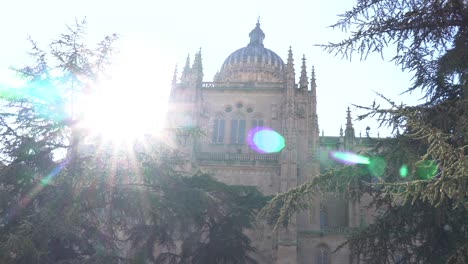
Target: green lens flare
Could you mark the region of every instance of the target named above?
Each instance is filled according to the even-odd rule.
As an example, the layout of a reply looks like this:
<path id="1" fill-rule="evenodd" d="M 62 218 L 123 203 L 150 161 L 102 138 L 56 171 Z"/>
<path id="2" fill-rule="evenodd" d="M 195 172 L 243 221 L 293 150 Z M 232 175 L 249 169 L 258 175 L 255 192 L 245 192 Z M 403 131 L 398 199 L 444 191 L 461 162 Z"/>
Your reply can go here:
<path id="1" fill-rule="evenodd" d="M 438 170 L 438 166 L 434 161 L 426 160 L 416 165 L 416 176 L 417 174 L 418 178 L 428 180 L 434 178 L 436 175 Z"/>
<path id="2" fill-rule="evenodd" d="M 352 153 L 346 152 L 331 152 L 330 155 L 332 158 L 338 162 L 345 164 L 369 164 L 370 162 L 369 158 Z"/>
<path id="3" fill-rule="evenodd" d="M 407 165 L 404 164 L 404 166 L 403 164 L 399 170 L 399 173 L 401 178 L 406 178 L 408 174 L 408 169 Z"/>
<path id="4" fill-rule="evenodd" d="M 375 177 L 380 177 L 382 176 L 384 172 L 386 167 L 386 163 L 385 160 L 379 157 L 372 157 L 370 160 L 370 162 L 368 168 L 371 175 Z"/>

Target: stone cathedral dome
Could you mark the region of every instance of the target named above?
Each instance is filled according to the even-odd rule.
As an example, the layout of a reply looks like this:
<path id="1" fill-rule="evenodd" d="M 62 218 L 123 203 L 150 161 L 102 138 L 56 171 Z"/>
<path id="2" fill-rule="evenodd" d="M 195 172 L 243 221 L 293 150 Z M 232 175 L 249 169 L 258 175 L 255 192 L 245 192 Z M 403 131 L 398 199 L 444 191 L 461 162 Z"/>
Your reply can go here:
<path id="1" fill-rule="evenodd" d="M 264 47 L 263 41 L 266 36 L 260 27 L 260 23 L 257 22 L 256 27 L 249 33 L 250 42 L 247 46 L 237 50 L 227 57 L 220 70 L 216 75 L 214 79 L 215 82 L 284 82 L 284 62 L 276 53 Z"/>

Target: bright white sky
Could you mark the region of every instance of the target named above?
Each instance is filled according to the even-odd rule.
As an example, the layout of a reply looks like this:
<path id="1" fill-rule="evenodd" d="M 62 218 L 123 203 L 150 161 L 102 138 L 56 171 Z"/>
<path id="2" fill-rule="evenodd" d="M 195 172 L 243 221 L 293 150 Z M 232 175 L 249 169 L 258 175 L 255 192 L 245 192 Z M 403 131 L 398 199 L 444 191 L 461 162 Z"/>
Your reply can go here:
<path id="1" fill-rule="evenodd" d="M 258 15 L 266 37 L 264 43 L 266 48 L 273 50 L 286 61 L 288 47 L 292 45 L 298 78 L 302 54 L 306 54 L 309 79 L 311 66 L 315 64 L 318 89 L 318 110 L 320 130 L 324 130 L 326 135 L 338 135 L 340 126 L 345 124 L 346 108 L 352 104 L 370 105 L 377 96 L 373 91 L 377 91 L 397 102 L 415 104 L 420 94 L 399 96 L 410 84 L 410 74 L 402 73 L 399 67 L 388 61 L 391 53 L 382 61 L 379 55 L 374 55 L 362 62 L 357 58 L 350 62 L 327 53 L 312 45 L 343 39 L 346 35 L 338 30 L 327 28 L 338 19 L 337 15 L 351 8 L 355 1 L 351 0 L 334 1 L 324 0 L 292 0 L 288 1 L 252 0 L 223 1 L 217 0 L 131 0 L 82 0 L 78 1 L 58 0 L 16 0 L 3 3 L 0 12 L 0 31 L 2 38 L 0 45 L 0 77 L 9 75 L 8 66 L 21 66 L 28 63 L 27 51 L 30 47 L 26 39 L 29 35 L 43 47 L 65 30 L 65 25 L 73 23 L 75 18 L 87 17 L 89 41 L 95 43 L 106 34 L 117 33 L 121 36 L 119 45 L 134 55 L 135 69 L 142 68 L 143 72 L 152 75 L 146 87 L 160 92 L 156 96 L 164 97 L 168 92 L 175 64 L 182 68 L 188 53 L 192 55 L 201 47 L 205 77 L 204 81 L 211 81 L 214 75 L 228 55 L 239 48 L 246 46 L 249 40 L 248 33 L 254 28 Z M 355 123 L 356 137 L 361 130 L 364 137 L 366 126 L 371 126 L 371 136 L 376 136 L 379 130 L 381 137 L 390 134 L 385 128 L 378 129 L 375 121 L 367 120 Z M 352 107 L 354 118 L 357 111 Z"/>

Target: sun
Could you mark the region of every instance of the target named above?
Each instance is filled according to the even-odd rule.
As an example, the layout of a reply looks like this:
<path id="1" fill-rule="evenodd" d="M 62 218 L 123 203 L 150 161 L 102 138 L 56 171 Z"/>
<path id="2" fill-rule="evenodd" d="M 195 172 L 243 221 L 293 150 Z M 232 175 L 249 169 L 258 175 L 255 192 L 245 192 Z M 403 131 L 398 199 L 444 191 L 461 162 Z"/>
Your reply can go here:
<path id="1" fill-rule="evenodd" d="M 83 124 L 87 130 L 105 140 L 116 143 L 133 141 L 149 134 L 154 134 L 163 127 L 167 109 L 167 97 L 169 92 L 170 74 L 159 70 L 155 62 L 161 63 L 165 61 L 162 55 L 141 41 L 131 41 L 122 46 L 118 56 L 102 78 L 94 85 L 84 104 Z"/>

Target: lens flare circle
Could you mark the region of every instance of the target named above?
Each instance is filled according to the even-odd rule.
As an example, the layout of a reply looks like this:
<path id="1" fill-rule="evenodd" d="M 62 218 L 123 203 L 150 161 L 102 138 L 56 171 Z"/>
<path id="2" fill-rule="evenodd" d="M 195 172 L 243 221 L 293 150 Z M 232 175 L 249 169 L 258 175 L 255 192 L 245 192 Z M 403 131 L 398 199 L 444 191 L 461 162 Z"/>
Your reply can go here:
<path id="1" fill-rule="evenodd" d="M 285 141 L 283 136 L 274 130 L 270 128 L 266 127 L 257 127 L 250 130 L 247 136 L 247 141 L 252 149 L 257 152 L 263 154 L 280 152 L 285 146 Z"/>
<path id="2" fill-rule="evenodd" d="M 421 179 L 425 180 L 429 180 L 433 178 L 437 175 L 439 169 L 438 164 L 434 161 L 429 160 L 425 160 L 416 165 L 416 175 Z"/>
<path id="3" fill-rule="evenodd" d="M 399 172 L 401 178 L 406 178 L 408 174 L 408 169 L 407 165 L 404 164 L 400 167 Z"/>

